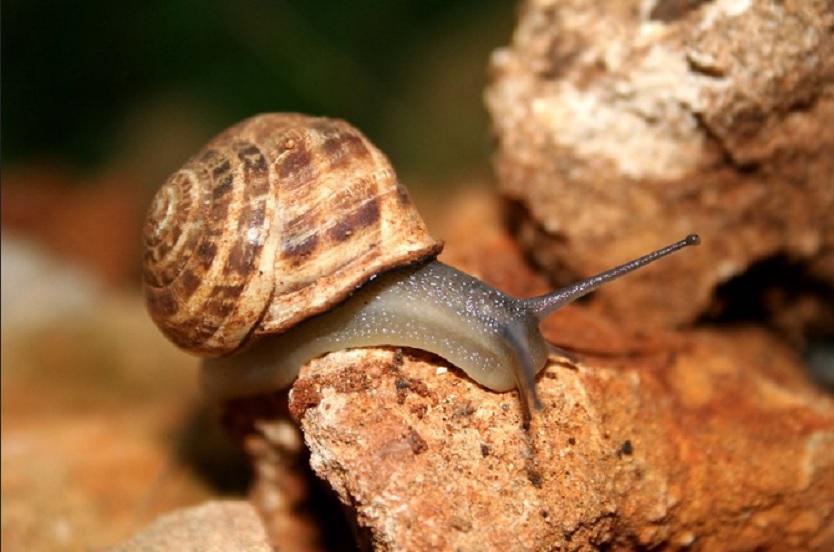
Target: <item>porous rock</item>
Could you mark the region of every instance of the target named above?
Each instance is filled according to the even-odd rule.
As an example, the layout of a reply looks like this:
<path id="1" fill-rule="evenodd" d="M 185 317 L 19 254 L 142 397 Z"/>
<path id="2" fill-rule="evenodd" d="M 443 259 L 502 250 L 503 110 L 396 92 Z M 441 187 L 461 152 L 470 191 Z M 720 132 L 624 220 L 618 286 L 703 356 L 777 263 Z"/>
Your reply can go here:
<path id="1" fill-rule="evenodd" d="M 113 552 L 197 551 L 202 552 L 228 552 L 244 550 L 254 552 L 272 552 L 276 549 L 269 544 L 265 530 L 253 506 L 245 501 L 211 501 L 195 507 L 181 509 L 161 516 L 150 525 L 126 542 L 113 549 Z"/>
<path id="2" fill-rule="evenodd" d="M 487 391 L 438 358 L 409 350 L 364 349 L 331 354 L 307 365 L 292 390 L 290 408 L 302 425 L 313 469 L 334 488 L 376 550 L 531 550 L 697 546 L 716 550 L 733 543 L 735 549 L 830 549 L 834 540 L 834 403 L 804 381 L 798 362 L 787 349 L 773 346 L 771 337 L 761 330 L 740 330 L 723 333 L 703 331 L 671 339 L 662 347 L 627 356 L 586 356 L 575 366 L 553 358 L 537 383 L 545 407 L 524 431 L 517 394 Z"/>
<path id="3" fill-rule="evenodd" d="M 492 82 L 486 95 L 499 145 L 495 162 L 502 192 L 522 208 L 517 234 L 526 250 L 556 283 L 602 270 L 694 231 L 704 239 L 699 250 L 677 256 L 598 292 L 595 303 L 618 319 L 646 327 L 683 325 L 706 313 L 712 316 L 731 309 L 713 298 L 716 287 L 758 265 L 763 282 L 777 269 L 791 284 L 774 284 L 754 298 L 773 314 L 774 322 L 795 336 L 810 328 L 830 333 L 834 318 L 834 154 L 834 3 L 830 0 L 648 0 L 526 0 L 510 45 L 495 52 L 491 60 Z"/>
<path id="4" fill-rule="evenodd" d="M 327 549 L 328 537 L 334 533 L 332 523 L 329 528 L 323 520 L 326 516 L 316 502 L 315 478 L 310 473 L 308 457 L 298 426 L 289 416 L 286 391 L 262 396 L 232 401 L 224 406 L 222 413 L 223 424 L 249 457 L 255 470 L 255 478 L 249 494 L 263 521 L 270 541 L 284 552 L 313 552 Z"/>

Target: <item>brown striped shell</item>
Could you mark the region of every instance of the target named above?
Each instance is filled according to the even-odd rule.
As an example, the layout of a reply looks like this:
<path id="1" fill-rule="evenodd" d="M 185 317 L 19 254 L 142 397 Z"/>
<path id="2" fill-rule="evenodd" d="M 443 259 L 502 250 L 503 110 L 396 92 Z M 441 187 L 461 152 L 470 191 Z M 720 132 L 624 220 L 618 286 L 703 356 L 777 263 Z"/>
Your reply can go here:
<path id="1" fill-rule="evenodd" d="M 148 308 L 154 321 L 173 342 L 187 350 L 211 356 L 234 352 L 250 335 L 282 332 L 306 318 L 329 309 L 375 275 L 390 268 L 438 254 L 441 245 L 429 236 L 424 224 L 385 156 L 357 130 L 344 121 L 293 114 L 263 114 L 246 120 L 222 132 L 167 180 L 152 202 L 145 224 L 144 285 Z"/>

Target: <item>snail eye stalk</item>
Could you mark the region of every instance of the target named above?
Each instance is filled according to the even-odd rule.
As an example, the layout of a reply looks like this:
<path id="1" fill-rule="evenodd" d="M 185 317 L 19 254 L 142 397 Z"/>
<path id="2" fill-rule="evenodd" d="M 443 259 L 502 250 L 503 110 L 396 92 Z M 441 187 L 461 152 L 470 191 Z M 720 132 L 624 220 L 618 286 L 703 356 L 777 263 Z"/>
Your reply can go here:
<path id="1" fill-rule="evenodd" d="M 611 269 L 569 285 L 547 294 L 526 300 L 527 307 L 538 319 L 543 319 L 556 310 L 597 289 L 607 283 L 681 249 L 688 246 L 698 245 L 700 241 L 698 234 L 691 234 L 683 239 L 645 255 Z"/>

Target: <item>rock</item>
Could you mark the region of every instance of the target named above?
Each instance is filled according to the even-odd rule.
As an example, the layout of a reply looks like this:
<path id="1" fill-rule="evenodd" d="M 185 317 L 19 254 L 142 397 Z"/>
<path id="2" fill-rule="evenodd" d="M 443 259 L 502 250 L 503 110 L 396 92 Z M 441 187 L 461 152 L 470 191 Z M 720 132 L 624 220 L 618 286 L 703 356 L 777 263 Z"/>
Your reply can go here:
<path id="1" fill-rule="evenodd" d="M 788 334 L 800 336 L 808 330 L 831 334 L 834 321 L 834 155 L 834 4 L 829 0 L 775 2 L 771 0 L 658 1 L 532 0 L 525 2 L 511 45 L 493 53 L 492 82 L 486 95 L 499 145 L 496 164 L 502 192 L 521 206 L 517 235 L 526 251 L 559 283 L 599 271 L 694 231 L 702 234 L 702 247 L 674 257 L 599 291 L 593 302 L 619 321 L 644 327 L 686 325 L 704 314 L 721 317 L 744 300 L 755 300 Z M 749 272 L 741 287 L 749 296 L 715 299 L 716 287 Z"/>
<path id="2" fill-rule="evenodd" d="M 126 542 L 113 549 L 114 552 L 192 551 L 199 552 L 228 552 L 244 550 L 254 552 L 272 552 L 277 549 L 271 546 L 267 540 L 266 532 L 253 506 L 245 501 L 211 501 L 198 506 L 178 510 L 161 516 L 150 525 Z"/>
<path id="3" fill-rule="evenodd" d="M 732 543 L 739 549 L 832 549 L 834 534 L 834 402 L 806 383 L 797 360 L 762 330 L 742 329 L 723 333 L 704 331 L 675 336 L 663 348 L 630 356 L 586 357 L 576 366 L 553 360 L 538 381 L 545 409 L 535 416 L 529 431 L 523 430 L 517 394 L 486 391 L 439 358 L 409 350 L 364 349 L 331 354 L 307 365 L 292 390 L 290 408 L 301 424 L 314 470 L 333 487 L 377 550 L 530 550 L 698 546 L 712 550 Z"/>
<path id="4" fill-rule="evenodd" d="M 254 467 L 255 477 L 249 493 L 251 501 L 260 513 L 271 542 L 280 545 L 281 552 L 311 552 L 330 549 L 331 537 L 339 534 L 339 524 L 326 518 L 333 504 L 323 504 L 318 499 L 317 480 L 309 468 L 309 454 L 305 446 L 297 424 L 289 417 L 286 391 L 264 396 L 232 401 L 223 407 L 222 422 L 248 455 Z M 351 540 L 349 533 L 345 539 Z"/>

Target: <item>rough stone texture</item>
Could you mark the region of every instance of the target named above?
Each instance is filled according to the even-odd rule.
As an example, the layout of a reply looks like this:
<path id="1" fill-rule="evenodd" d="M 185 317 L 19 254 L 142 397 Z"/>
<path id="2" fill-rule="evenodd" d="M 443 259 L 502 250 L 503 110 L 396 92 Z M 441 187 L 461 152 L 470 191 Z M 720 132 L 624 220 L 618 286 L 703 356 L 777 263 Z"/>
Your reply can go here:
<path id="1" fill-rule="evenodd" d="M 611 544 L 616 547 L 701 546 L 709 550 L 733 545 L 734 549 L 832 549 L 834 539 L 834 404 L 802 380 L 797 361 L 785 350 L 773 346 L 768 335 L 755 329 L 722 333 L 702 331 L 679 338 L 664 349 L 631 357 L 587 358 L 575 368 L 553 361 L 538 382 L 545 409 L 524 432 L 516 393 L 497 394 L 479 387 L 439 358 L 395 350 L 360 350 L 333 354 L 307 365 L 291 394 L 291 409 L 301 422 L 314 470 L 334 487 L 345 504 L 350 504 L 376 550 L 520 550 L 581 549 Z"/>
<path id="2" fill-rule="evenodd" d="M 198 506 L 179 510 L 163 515 L 128 541 L 113 549 L 113 552 L 153 552 L 157 551 L 232 552 L 244 550 L 254 552 L 272 552 L 278 549 L 272 547 L 268 542 L 266 532 L 253 506 L 245 501 L 212 501 Z"/>
<path id="3" fill-rule="evenodd" d="M 611 315 L 645 326 L 688 324 L 709 309 L 711 316 L 729 307 L 712 301 L 716 286 L 744 273 L 754 264 L 767 259 L 758 276 L 765 282 L 767 273 L 779 269 L 790 282 L 748 283 L 747 288 L 768 287 L 756 298 L 782 327 L 799 336 L 810 326 L 824 334 L 834 327 L 834 106 L 834 3 L 830 0 L 724 0 L 702 1 L 652 0 L 530 0 L 524 3 L 511 45 L 495 52 L 492 59 L 493 81 L 486 94 L 499 144 L 496 165 L 503 194 L 519 202 L 523 215 L 517 233 L 526 250 L 558 282 L 593 273 L 692 232 L 701 233 L 704 244 L 696 251 L 688 251 L 600 291 L 594 301 Z"/>
<path id="4" fill-rule="evenodd" d="M 286 393 L 277 393 L 257 398 L 233 401 L 225 406 L 222 414 L 224 425 L 238 441 L 249 457 L 255 469 L 255 479 L 250 491 L 250 500 L 257 508 L 264 522 L 270 541 L 284 552 L 309 552 L 330 549 L 327 536 L 333 533 L 326 523 L 326 514 L 318 510 L 321 505 L 315 503 L 316 484 L 309 468 L 308 452 L 303 442 L 298 425 L 289 417 Z"/>

